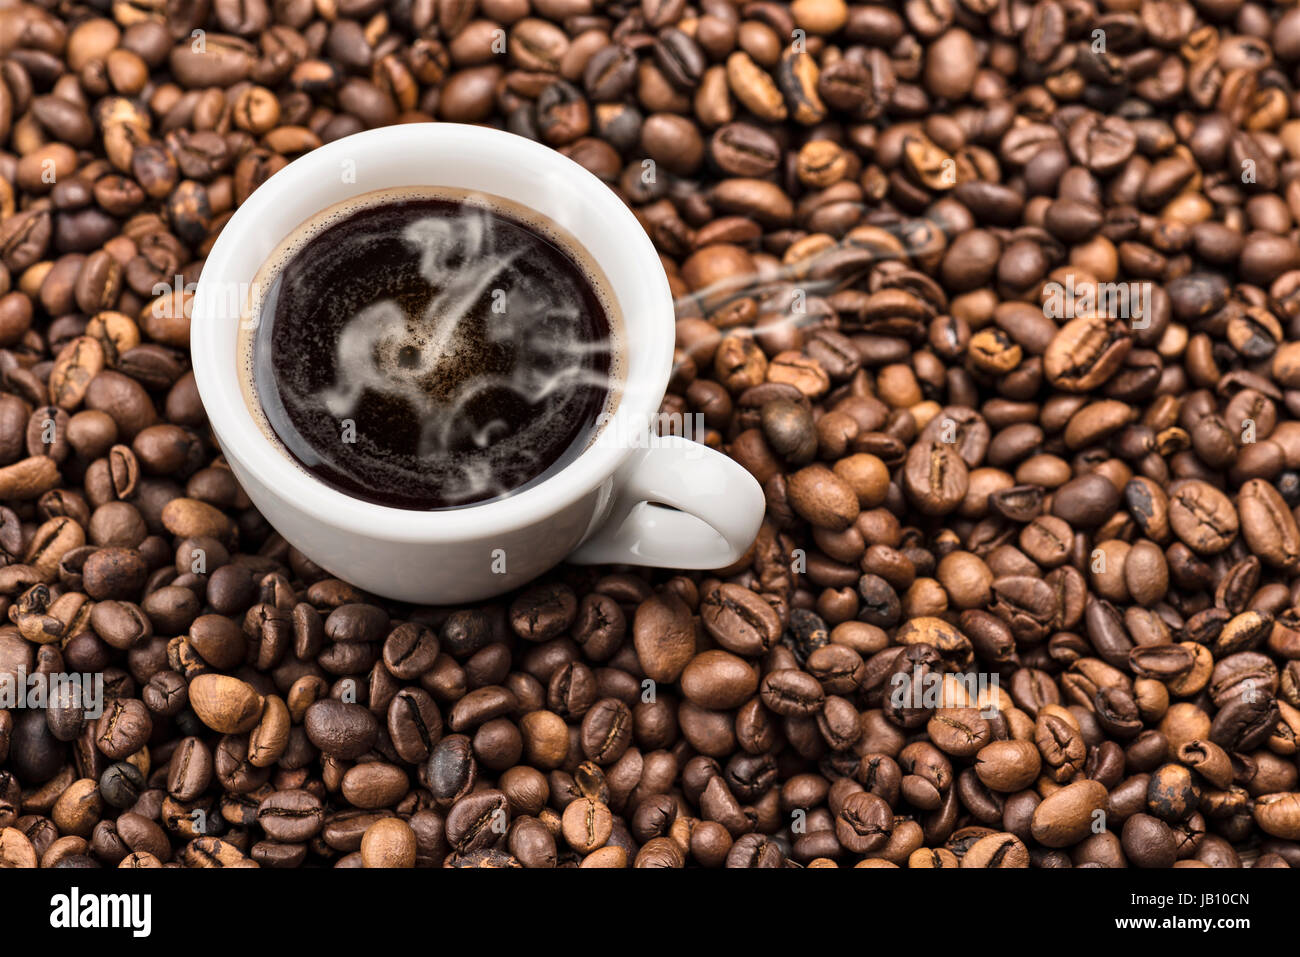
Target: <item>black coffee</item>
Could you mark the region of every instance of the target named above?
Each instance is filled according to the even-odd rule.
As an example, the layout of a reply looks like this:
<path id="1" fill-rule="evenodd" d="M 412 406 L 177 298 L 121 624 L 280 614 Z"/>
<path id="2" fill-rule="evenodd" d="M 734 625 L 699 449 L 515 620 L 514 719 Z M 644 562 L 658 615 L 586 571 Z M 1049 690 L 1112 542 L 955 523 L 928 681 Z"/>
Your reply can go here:
<path id="1" fill-rule="evenodd" d="M 451 199 L 407 198 L 382 202 L 340 218 L 294 252 L 268 286 L 252 343 L 252 374 L 257 398 L 269 425 L 291 455 L 315 476 L 355 497 L 394 507 L 425 510 L 463 506 L 510 494 L 564 466 L 584 447 L 611 397 L 611 321 L 587 271 L 551 237 L 500 210 Z"/>

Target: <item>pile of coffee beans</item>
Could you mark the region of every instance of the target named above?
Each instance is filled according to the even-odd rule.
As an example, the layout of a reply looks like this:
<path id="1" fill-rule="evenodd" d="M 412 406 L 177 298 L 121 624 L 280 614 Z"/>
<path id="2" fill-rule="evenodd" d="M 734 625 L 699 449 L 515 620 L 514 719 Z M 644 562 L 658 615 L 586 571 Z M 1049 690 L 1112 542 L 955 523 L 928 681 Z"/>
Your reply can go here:
<path id="1" fill-rule="evenodd" d="M 0 710 L 0 866 L 1300 867 L 1300 530 L 1300 9 L 1245 0 L 905 0 L 901 4 L 758 0 L 0 0 L 0 611 L 0 675 L 102 674 L 102 716 L 66 699 Z M 749 555 L 714 574 L 564 567 L 521 593 L 469 609 L 394 606 L 333 578 L 287 545 L 249 504 L 211 439 L 188 363 L 188 308 L 203 259 L 232 210 L 294 156 L 368 127 L 434 120 L 491 124 L 553 146 L 599 176 L 630 205 L 655 243 L 678 299 L 676 366 L 664 409 L 754 473 L 766 492 L 767 518 Z"/>

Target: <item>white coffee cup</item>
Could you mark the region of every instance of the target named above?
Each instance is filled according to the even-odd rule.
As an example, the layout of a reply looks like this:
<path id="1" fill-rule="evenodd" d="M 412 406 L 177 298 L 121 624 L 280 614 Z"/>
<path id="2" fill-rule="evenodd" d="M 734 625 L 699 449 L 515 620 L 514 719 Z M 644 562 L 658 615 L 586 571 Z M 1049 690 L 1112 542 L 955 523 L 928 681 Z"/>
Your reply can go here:
<path id="1" fill-rule="evenodd" d="M 255 506 L 288 542 L 331 573 L 379 595 L 412 602 L 447 604 L 481 599 L 515 588 L 563 561 L 707 569 L 735 562 L 753 542 L 765 510 L 764 496 L 753 476 L 724 455 L 685 438 L 648 438 L 669 380 L 674 343 L 674 304 L 656 252 L 634 215 L 598 178 L 561 154 L 519 136 L 473 126 L 432 123 L 394 126 L 353 135 L 301 156 L 262 185 L 230 219 L 208 257 L 196 290 L 191 317 L 191 348 L 197 384 L 210 424 L 230 466 Z M 325 484 L 298 465 L 258 426 L 242 395 L 237 352 L 238 327 L 248 300 L 231 290 L 249 290 L 261 266 L 296 228 L 328 207 L 375 190 L 415 186 L 458 188 L 494 195 L 532 209 L 567 231 L 603 272 L 622 318 L 625 374 L 621 399 L 594 442 L 560 471 L 507 497 L 451 510 L 423 511 L 392 508 L 361 501 Z"/>

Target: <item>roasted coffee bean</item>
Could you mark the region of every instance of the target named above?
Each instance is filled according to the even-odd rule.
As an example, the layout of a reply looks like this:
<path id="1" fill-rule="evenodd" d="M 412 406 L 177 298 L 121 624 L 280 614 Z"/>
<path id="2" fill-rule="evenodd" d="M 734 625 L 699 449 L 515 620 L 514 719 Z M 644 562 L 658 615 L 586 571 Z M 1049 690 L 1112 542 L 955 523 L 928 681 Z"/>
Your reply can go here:
<path id="1" fill-rule="evenodd" d="M 508 832 L 509 820 L 509 804 L 504 794 L 494 790 L 482 790 L 461 798 L 451 808 L 446 817 L 446 839 L 454 850 L 462 853 L 486 849 L 497 842 Z"/>
<path id="2" fill-rule="evenodd" d="M 379 729 L 378 723 L 373 715 L 361 705 L 328 699 L 316 702 L 307 708 L 304 719 L 304 726 L 310 742 L 325 754 L 340 760 L 352 760 L 366 753 L 375 742 Z"/>
<path id="3" fill-rule="evenodd" d="M 361 839 L 360 850 L 361 865 L 367 868 L 410 868 L 416 866 L 420 849 L 418 835 L 409 823 L 394 817 L 385 817 L 376 821 L 367 828 Z"/>
<path id="4" fill-rule="evenodd" d="M 848 794 L 844 800 L 835 819 L 835 835 L 841 846 L 854 853 L 868 854 L 885 846 L 892 835 L 895 825 L 889 804 L 876 795 L 864 791 Z"/>
<path id="5" fill-rule="evenodd" d="M 1237 513 L 1229 499 L 1219 490 L 1204 481 L 1195 479 L 1182 484 L 1169 498 L 1169 521 L 1174 534 L 1198 554 L 1218 553 L 1227 548 L 1236 536 L 1239 525 Z"/>
<path id="6" fill-rule="evenodd" d="M 168 769 L 167 792 L 180 801 L 191 801 L 197 798 L 209 787 L 214 775 L 214 766 L 212 752 L 200 738 L 191 737 L 182 740 L 174 752 Z"/>
<path id="7" fill-rule="evenodd" d="M 958 453 L 949 443 L 930 441 L 917 444 L 909 451 L 903 474 L 903 484 L 910 500 L 921 513 L 928 515 L 942 515 L 955 510 L 965 497 L 969 486 L 968 468 Z"/>
<path id="8" fill-rule="evenodd" d="M 748 589 L 729 584 L 722 584 L 701 598 L 701 619 L 711 635 L 723 647 L 741 656 L 756 656 L 770 650 L 780 636 L 781 625 L 779 616 L 773 608 L 758 595 Z"/>
<path id="9" fill-rule="evenodd" d="M 199 719 L 210 728 L 223 734 L 238 734 L 252 729 L 261 715 L 261 699 L 252 687 L 239 679 L 223 675 L 211 674 L 198 674 L 190 683 L 188 695 L 190 703 Z"/>
<path id="10" fill-rule="evenodd" d="M 453 735 L 444 738 L 434 747 L 428 763 L 426 776 L 435 799 L 449 804 L 472 788 L 477 776 L 477 764 L 474 759 L 471 740 L 463 735 Z"/>
<path id="11" fill-rule="evenodd" d="M 1072 783 L 1049 795 L 1034 810 L 1030 828 L 1034 840 L 1049 847 L 1066 847 L 1075 845 L 1092 832 L 1099 813 L 1104 810 L 1107 799 L 1107 787 L 1096 781 L 1085 780 Z"/>
<path id="12" fill-rule="evenodd" d="M 1151 776 L 1147 791 L 1147 806 L 1152 814 L 1168 822 L 1176 822 L 1184 819 L 1195 809 L 1199 796 L 1199 790 L 1195 784 L 1190 770 L 1180 765 L 1166 764 L 1156 770 Z"/>
<path id="13" fill-rule="evenodd" d="M 1169 824 L 1157 817 L 1140 813 L 1131 816 L 1124 821 L 1122 835 L 1124 853 L 1132 864 L 1141 867 L 1171 868 L 1177 858 L 1177 845 L 1174 832 Z"/>
<path id="14" fill-rule="evenodd" d="M 582 720 L 580 736 L 582 751 L 587 758 L 603 766 L 613 763 L 622 757 L 632 739 L 632 714 L 624 702 L 611 698 L 605 698 L 595 703 Z"/>
<path id="15" fill-rule="evenodd" d="M 387 728 L 393 747 L 404 761 L 414 764 L 424 763 L 442 735 L 442 719 L 436 704 L 430 695 L 421 688 L 405 688 L 397 693 L 389 705 L 387 715 Z"/>
<path id="16" fill-rule="evenodd" d="M 95 726 L 95 743 L 106 756 L 115 760 L 124 759 L 138 751 L 147 741 L 152 731 L 152 721 L 143 703 L 137 699 L 114 699 L 106 705 L 104 713 Z"/>
<path id="17" fill-rule="evenodd" d="M 271 839 L 287 843 L 302 843 L 315 836 L 322 828 L 325 817 L 325 808 L 317 796 L 305 790 L 287 790 L 274 792 L 261 801 L 256 810 L 256 822 Z"/>
<path id="18" fill-rule="evenodd" d="M 117 762 L 109 767 L 100 777 L 99 788 L 103 800 L 112 807 L 124 809 L 132 807 L 145 789 L 145 780 L 138 768 L 126 762 Z"/>
<path id="19" fill-rule="evenodd" d="M 654 681 L 673 681 L 677 679 L 695 652 L 694 626 L 689 607 L 678 597 L 669 592 L 649 598 L 638 606 L 632 624 L 633 638 L 638 658 L 647 676 Z"/>
<path id="20" fill-rule="evenodd" d="M 742 123 L 734 123 L 722 127 L 713 134 L 710 143 L 710 149 L 713 160 L 722 170 L 731 175 L 745 177 L 758 177 L 771 173 L 779 166 L 781 154 L 780 146 L 771 136 L 756 126 Z"/>

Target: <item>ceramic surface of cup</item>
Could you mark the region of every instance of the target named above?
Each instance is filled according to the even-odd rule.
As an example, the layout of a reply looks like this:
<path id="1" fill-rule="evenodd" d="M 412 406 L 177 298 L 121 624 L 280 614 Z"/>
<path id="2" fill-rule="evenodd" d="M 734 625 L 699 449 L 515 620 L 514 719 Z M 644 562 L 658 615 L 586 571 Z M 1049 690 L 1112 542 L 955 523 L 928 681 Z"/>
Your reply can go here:
<path id="1" fill-rule="evenodd" d="M 684 439 L 646 441 L 647 423 L 653 422 L 670 376 L 674 338 L 673 302 L 657 254 L 636 219 L 612 191 L 581 166 L 545 147 L 509 133 L 457 124 L 412 124 L 374 130 L 338 140 L 301 157 L 267 181 L 236 211 L 210 253 L 198 284 L 191 317 L 191 347 L 197 385 L 215 435 L 232 469 L 256 507 L 287 541 L 333 574 L 375 593 L 405 601 L 443 603 L 471 601 L 515 588 L 565 559 L 707 568 L 733 562 L 751 543 L 765 510 L 762 492 L 748 472 L 721 454 Z M 256 423 L 241 393 L 237 346 L 255 276 L 279 244 L 302 224 L 332 205 L 374 190 L 421 186 L 472 189 L 530 208 L 568 233 L 602 270 L 622 317 L 625 358 L 619 401 L 594 442 L 565 468 L 516 494 L 460 509 L 418 512 L 366 503 L 326 485 L 294 463 Z"/>

